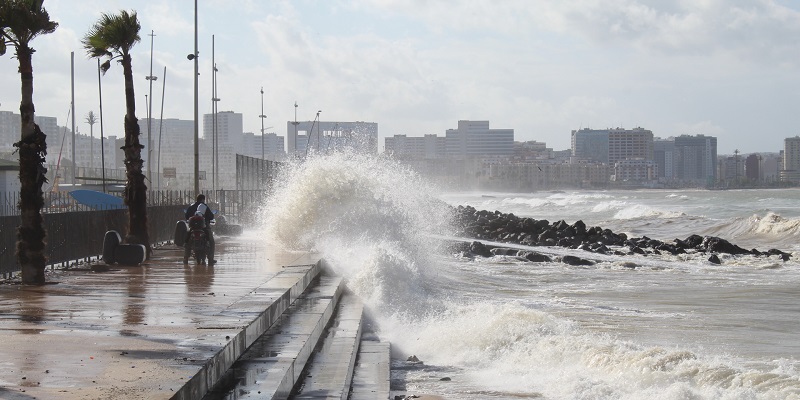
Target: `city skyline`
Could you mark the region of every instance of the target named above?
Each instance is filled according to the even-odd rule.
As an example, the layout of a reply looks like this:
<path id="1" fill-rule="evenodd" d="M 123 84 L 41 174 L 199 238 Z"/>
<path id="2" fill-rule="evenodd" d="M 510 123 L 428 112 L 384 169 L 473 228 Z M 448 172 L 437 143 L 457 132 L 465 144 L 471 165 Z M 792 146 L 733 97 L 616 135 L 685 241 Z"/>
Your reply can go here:
<path id="1" fill-rule="evenodd" d="M 394 135 L 442 134 L 458 120 L 490 120 L 498 128 L 515 129 L 517 141 L 538 140 L 556 148 L 569 148 L 569 131 L 582 128 L 645 127 L 659 137 L 702 134 L 719 137 L 720 153 L 778 151 L 786 138 L 797 135 L 798 118 L 792 107 L 800 100 L 800 82 L 796 75 L 800 14 L 797 3 L 778 1 L 700 2 L 650 2 L 634 1 L 561 3 L 510 1 L 499 5 L 478 1 L 456 8 L 410 1 L 261 2 L 199 1 L 200 114 L 211 111 L 211 35 L 215 35 L 219 109 L 243 113 L 245 132 L 261 133 L 260 87 L 264 86 L 265 125 L 280 136 L 287 120 L 311 121 L 319 109 L 324 121 L 372 121 L 380 124 L 379 143 Z M 36 115 L 54 116 L 65 125 L 69 102 L 70 51 L 75 51 L 77 125 L 80 132 L 89 132 L 83 118 L 88 111 L 98 112 L 96 61 L 87 59 L 79 41 L 102 12 L 136 9 L 142 25 L 140 43 L 134 47 L 133 60 L 138 119 L 146 119 L 145 94 L 149 94 L 150 30 L 155 31 L 153 61 L 153 118 L 159 118 L 163 67 L 167 67 L 164 118 L 192 119 L 192 64 L 185 56 L 193 51 L 194 11 L 190 2 L 164 1 L 144 3 L 125 0 L 72 2 L 53 0 L 44 3 L 53 20 L 61 24 L 55 33 L 33 40 Z M 103 78 L 105 133 L 121 135 L 124 110 L 121 66 L 115 64 Z M 0 83 L 10 89 L 20 87 L 12 48 L 0 61 Z M 18 112 L 19 91 L 7 89 L 0 93 L 0 109 Z"/>

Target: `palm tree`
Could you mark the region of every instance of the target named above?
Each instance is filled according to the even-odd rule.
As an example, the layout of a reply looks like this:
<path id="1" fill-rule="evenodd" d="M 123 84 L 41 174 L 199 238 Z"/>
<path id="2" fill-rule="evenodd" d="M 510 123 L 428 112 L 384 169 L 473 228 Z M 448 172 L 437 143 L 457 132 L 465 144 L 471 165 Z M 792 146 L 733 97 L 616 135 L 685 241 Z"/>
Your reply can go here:
<path id="1" fill-rule="evenodd" d="M 34 121 L 35 109 L 33 101 L 33 79 L 32 54 L 36 51 L 30 47 L 30 42 L 37 36 L 54 32 L 58 24 L 50 19 L 49 15 L 43 6 L 43 0 L 0 0 L 0 55 L 4 55 L 9 45 L 15 47 L 15 55 L 18 60 L 21 79 L 21 101 L 20 105 L 21 125 L 20 141 L 13 145 L 19 149 L 20 170 L 19 175 L 21 185 L 19 206 L 21 217 L 17 232 L 17 241 L 16 256 L 21 269 L 22 283 L 41 285 L 45 284 L 45 273 L 46 258 L 44 253 L 46 233 L 41 212 L 44 202 L 42 187 L 47 180 L 45 176 L 47 170 L 44 165 L 46 152 L 46 136 Z"/>
<path id="2" fill-rule="evenodd" d="M 147 197 L 145 179 L 142 169 L 141 151 L 144 146 L 139 141 L 140 131 L 135 112 L 135 102 L 132 65 L 131 49 L 140 40 L 139 31 L 141 27 L 135 11 L 130 12 L 123 10 L 118 14 L 103 13 L 100 18 L 84 37 L 82 42 L 88 55 L 93 58 L 108 58 L 100 67 L 104 73 L 109 69 L 111 60 L 118 59 L 123 68 L 125 85 L 126 113 L 124 121 L 125 145 L 121 148 L 124 149 L 127 180 L 124 195 L 124 201 L 128 208 L 128 231 L 126 242 L 146 245 L 148 258 L 151 252 L 148 230 L 146 201 Z"/>
<path id="3" fill-rule="evenodd" d="M 86 116 L 85 120 L 90 126 L 90 168 L 94 169 L 94 163 L 93 165 L 94 160 L 93 139 L 93 125 L 98 121 L 96 116 L 93 111 L 89 111 Z"/>

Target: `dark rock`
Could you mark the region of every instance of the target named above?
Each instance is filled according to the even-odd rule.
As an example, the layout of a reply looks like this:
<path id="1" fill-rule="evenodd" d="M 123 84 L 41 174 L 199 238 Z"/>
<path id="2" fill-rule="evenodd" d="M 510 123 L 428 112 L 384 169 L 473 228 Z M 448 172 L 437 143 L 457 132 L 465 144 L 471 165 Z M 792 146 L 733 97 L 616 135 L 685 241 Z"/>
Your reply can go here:
<path id="1" fill-rule="evenodd" d="M 642 249 L 640 247 L 633 245 L 635 246 L 630 246 L 630 249 L 632 253 L 641 254 L 646 254 L 646 252 Z"/>
<path id="2" fill-rule="evenodd" d="M 698 235 L 692 235 L 688 237 L 684 241 L 688 249 L 689 248 L 698 248 L 703 242 L 703 237 L 702 237 Z"/>
<path id="3" fill-rule="evenodd" d="M 482 243 L 477 241 L 475 241 L 470 244 L 469 251 L 473 254 L 484 257 L 492 257 L 493 255 L 490 249 Z"/>
<path id="4" fill-rule="evenodd" d="M 577 220 L 572 226 L 572 227 L 576 234 L 581 235 L 585 235 L 587 232 L 585 223 L 581 220 Z"/>
<path id="5" fill-rule="evenodd" d="M 714 264 L 721 264 L 721 260 L 719 258 L 716 254 L 712 254 L 708 259 L 708 261 Z"/>
<path id="6" fill-rule="evenodd" d="M 717 237 L 710 236 L 706 236 L 701 244 L 701 248 L 705 249 L 706 252 L 723 253 L 731 254 L 735 255 L 742 254 L 750 254 L 749 251 L 731 243 L 724 239 Z"/>
<path id="7" fill-rule="evenodd" d="M 490 250 L 491 254 L 495 255 L 506 256 L 513 256 L 517 255 L 517 250 L 513 249 L 500 247 L 497 247 Z"/>
<path id="8" fill-rule="evenodd" d="M 519 251 L 517 256 L 524 258 L 532 262 L 550 262 L 553 260 L 549 256 L 539 253 L 531 251 Z"/>
<path id="9" fill-rule="evenodd" d="M 570 265 L 593 265 L 596 264 L 592 261 L 569 255 L 567 255 L 562 257 L 561 262 Z"/>

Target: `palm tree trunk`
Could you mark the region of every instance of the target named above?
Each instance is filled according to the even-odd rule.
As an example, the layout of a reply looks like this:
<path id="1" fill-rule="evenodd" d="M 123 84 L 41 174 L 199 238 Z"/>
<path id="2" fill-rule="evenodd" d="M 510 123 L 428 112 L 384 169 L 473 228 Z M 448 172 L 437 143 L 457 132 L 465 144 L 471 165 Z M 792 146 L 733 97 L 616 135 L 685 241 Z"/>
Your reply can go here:
<path id="1" fill-rule="evenodd" d="M 19 148 L 20 171 L 19 176 L 21 185 L 19 207 L 21 213 L 19 226 L 17 230 L 17 243 L 16 256 L 21 269 L 22 283 L 41 285 L 46 284 L 44 275 L 46 260 L 44 253 L 46 233 L 44 227 L 41 211 L 44 203 L 42 187 L 46 180 L 45 175 L 47 171 L 44 165 L 46 150 L 46 136 L 34 121 L 32 56 L 33 50 L 26 46 L 20 46 L 17 50 L 21 80 L 21 101 L 20 105 L 21 123 L 21 140 L 14 145 Z"/>
<path id="2" fill-rule="evenodd" d="M 124 122 L 125 134 L 125 143 L 124 149 L 127 182 L 124 193 L 124 199 L 127 206 L 129 219 L 127 241 L 129 243 L 143 244 L 147 249 L 148 259 L 151 253 L 149 238 L 147 216 L 147 187 L 145 183 L 145 177 L 142 171 L 143 161 L 141 157 L 141 151 L 144 146 L 139 142 L 140 130 L 135 113 L 135 101 L 132 68 L 132 60 L 130 54 L 124 54 L 122 58 L 124 73 L 126 104 L 126 113 Z"/>

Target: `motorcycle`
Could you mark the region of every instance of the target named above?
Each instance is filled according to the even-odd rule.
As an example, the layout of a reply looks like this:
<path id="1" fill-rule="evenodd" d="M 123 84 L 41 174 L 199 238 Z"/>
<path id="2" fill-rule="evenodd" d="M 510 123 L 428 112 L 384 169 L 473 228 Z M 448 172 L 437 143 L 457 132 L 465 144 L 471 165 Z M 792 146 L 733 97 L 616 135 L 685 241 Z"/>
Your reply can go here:
<path id="1" fill-rule="evenodd" d="M 175 244 L 184 247 L 184 263 L 188 263 L 189 258 L 194 258 L 198 264 L 206 264 L 210 247 L 207 227 L 203 216 L 197 214 L 184 221 L 178 221 L 175 234 Z"/>

